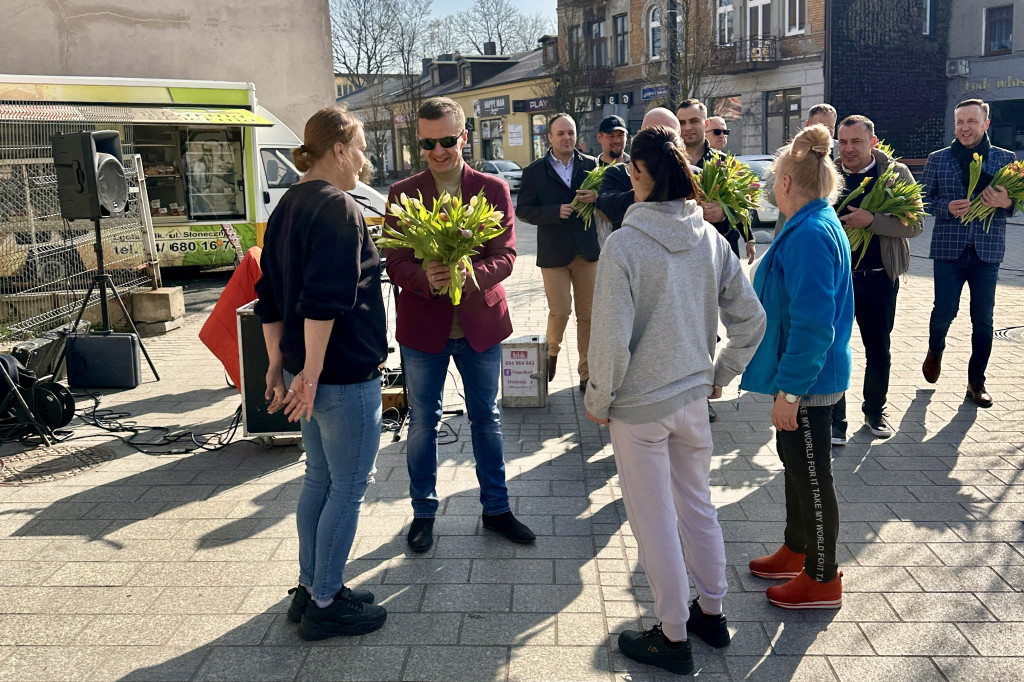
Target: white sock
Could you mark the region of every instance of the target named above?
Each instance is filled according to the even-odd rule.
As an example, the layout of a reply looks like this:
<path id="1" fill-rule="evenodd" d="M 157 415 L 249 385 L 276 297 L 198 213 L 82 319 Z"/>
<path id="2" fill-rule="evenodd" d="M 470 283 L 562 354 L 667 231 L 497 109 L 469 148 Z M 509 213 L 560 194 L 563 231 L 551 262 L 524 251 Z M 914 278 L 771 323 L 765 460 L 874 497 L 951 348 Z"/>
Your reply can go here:
<path id="1" fill-rule="evenodd" d="M 313 600 L 316 605 L 321 609 L 326 608 L 332 604 L 334 600 L 333 598 L 326 600 L 320 600 L 314 598 Z"/>

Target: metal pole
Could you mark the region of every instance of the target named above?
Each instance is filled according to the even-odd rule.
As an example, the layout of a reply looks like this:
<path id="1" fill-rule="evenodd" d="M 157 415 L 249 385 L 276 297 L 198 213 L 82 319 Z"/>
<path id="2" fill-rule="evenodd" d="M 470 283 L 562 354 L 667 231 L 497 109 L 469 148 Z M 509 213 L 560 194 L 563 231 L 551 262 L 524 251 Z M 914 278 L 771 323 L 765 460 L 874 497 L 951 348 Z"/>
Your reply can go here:
<path id="1" fill-rule="evenodd" d="M 106 279 L 104 269 L 102 239 L 100 218 L 94 219 L 95 233 L 95 237 L 94 250 L 96 254 L 97 264 L 97 272 L 96 276 L 99 280 L 100 298 L 101 318 L 102 324 L 101 331 L 110 331 L 109 318 L 107 304 L 107 294 Z"/>
<path id="2" fill-rule="evenodd" d="M 678 35 L 678 0 L 667 0 L 666 17 L 666 26 L 668 34 L 668 94 L 670 107 L 674 112 L 682 96 L 679 90 L 678 63 L 679 56 Z"/>

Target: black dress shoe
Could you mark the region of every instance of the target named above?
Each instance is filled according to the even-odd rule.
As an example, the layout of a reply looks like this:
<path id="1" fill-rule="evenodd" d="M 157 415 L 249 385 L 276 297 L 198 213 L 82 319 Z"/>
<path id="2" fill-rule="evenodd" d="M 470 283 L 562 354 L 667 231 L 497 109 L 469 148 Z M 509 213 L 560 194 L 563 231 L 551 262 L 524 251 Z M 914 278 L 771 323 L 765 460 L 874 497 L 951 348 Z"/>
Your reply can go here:
<path id="1" fill-rule="evenodd" d="M 410 548 L 415 552 L 424 552 L 430 549 L 433 544 L 433 536 L 432 531 L 434 523 L 434 518 L 420 518 L 418 517 L 413 519 L 408 536 L 407 542 Z"/>
<path id="2" fill-rule="evenodd" d="M 941 364 L 942 352 L 936 353 L 928 351 L 927 355 L 922 367 L 923 375 L 927 382 L 932 383 L 936 383 L 940 377 L 941 371 Z"/>
<path id="3" fill-rule="evenodd" d="M 556 372 L 557 360 L 557 356 L 550 356 L 549 354 L 548 361 L 547 371 L 548 377 L 548 381 L 551 382 L 554 378 Z"/>
<path id="4" fill-rule="evenodd" d="M 991 396 L 987 393 L 983 384 L 981 385 L 968 384 L 966 398 L 980 407 L 984 408 L 988 408 L 992 407 L 993 403 Z"/>
<path id="5" fill-rule="evenodd" d="M 536 536 L 527 526 L 516 519 L 511 511 L 496 515 L 482 514 L 483 526 L 486 530 L 490 530 L 500 534 L 510 541 L 522 544 L 529 544 L 535 541 Z"/>

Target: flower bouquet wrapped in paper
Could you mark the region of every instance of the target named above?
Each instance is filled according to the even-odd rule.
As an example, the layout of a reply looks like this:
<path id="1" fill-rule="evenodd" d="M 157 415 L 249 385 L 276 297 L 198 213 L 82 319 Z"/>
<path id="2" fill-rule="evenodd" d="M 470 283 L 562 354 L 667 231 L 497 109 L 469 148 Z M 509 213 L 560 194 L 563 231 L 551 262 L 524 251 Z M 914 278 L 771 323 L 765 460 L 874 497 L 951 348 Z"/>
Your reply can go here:
<path id="1" fill-rule="evenodd" d="M 436 261 L 448 267 L 451 273 L 451 284 L 444 287 L 439 293 L 448 294 L 454 305 L 460 305 L 463 287 L 459 269 L 464 268 L 469 278 L 477 284 L 470 257 L 484 244 L 506 230 L 502 222 L 504 215 L 485 199 L 482 191 L 467 202 L 444 191 L 436 200 L 432 210 L 427 209 L 421 197 L 412 199 L 403 193 L 398 201 L 388 205 L 388 212 L 397 219 L 398 229 L 384 225 L 382 235 L 374 240 L 378 248 L 412 249 L 416 258 L 423 261 L 425 270 L 427 261 Z"/>
<path id="2" fill-rule="evenodd" d="M 715 202 L 719 204 L 731 226 L 738 229 L 747 241 L 751 239 L 752 212 L 758 208 L 762 184 L 754 171 L 731 155 L 719 156 L 714 161 L 706 161 L 697 178 L 707 202 Z"/>
<path id="3" fill-rule="evenodd" d="M 1010 163 L 998 170 L 988 186 L 993 187 L 1002 186 L 1008 193 L 1017 210 L 1024 211 L 1024 160 L 1018 160 Z M 982 221 L 986 233 L 990 228 L 992 219 L 997 208 L 983 204 L 980 195 L 971 199 L 971 203 L 967 212 L 961 218 L 961 222 L 966 224 L 975 219 Z M 970 167 L 968 197 L 971 197 L 981 175 L 982 157 L 976 153 Z"/>
<path id="4" fill-rule="evenodd" d="M 586 178 L 579 188 L 582 190 L 594 190 L 595 196 L 598 194 L 605 172 L 610 165 L 599 166 L 588 172 Z M 584 223 L 585 229 L 589 229 L 592 224 L 595 207 L 595 203 L 582 203 L 577 197 L 572 200 L 571 204 Z"/>
<path id="5" fill-rule="evenodd" d="M 894 216 L 905 225 L 922 220 L 924 215 L 923 186 L 918 183 L 908 183 L 900 179 L 895 165 L 890 165 L 877 179 L 869 191 L 866 186 L 871 182 L 871 177 L 866 177 L 858 187 L 854 188 L 836 209 L 838 215 L 855 198 L 867 192 L 859 207 L 872 213 L 885 213 Z M 873 234 L 868 228 L 845 228 L 851 245 L 851 253 L 860 255 L 854 264 L 855 268 L 864 257 Z"/>

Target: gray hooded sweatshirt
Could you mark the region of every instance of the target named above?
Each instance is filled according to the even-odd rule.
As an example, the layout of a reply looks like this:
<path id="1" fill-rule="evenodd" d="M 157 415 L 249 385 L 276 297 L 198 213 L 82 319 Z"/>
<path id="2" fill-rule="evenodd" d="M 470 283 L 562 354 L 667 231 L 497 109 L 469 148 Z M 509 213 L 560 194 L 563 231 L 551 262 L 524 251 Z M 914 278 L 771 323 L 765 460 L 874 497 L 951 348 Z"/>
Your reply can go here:
<path id="1" fill-rule="evenodd" d="M 589 356 L 590 378 L 584 402 L 589 413 L 598 418 L 610 418 L 629 423 L 651 423 L 672 414 L 694 400 L 710 395 L 713 384 L 724 386 L 744 371 L 764 334 L 767 319 L 758 299 L 725 238 L 703 219 L 703 211 L 694 200 L 679 200 L 667 202 L 639 202 L 628 208 L 621 228 L 609 236 L 601 252 L 594 298 Z M 727 330 L 728 342 L 715 359 L 719 315 Z"/>

